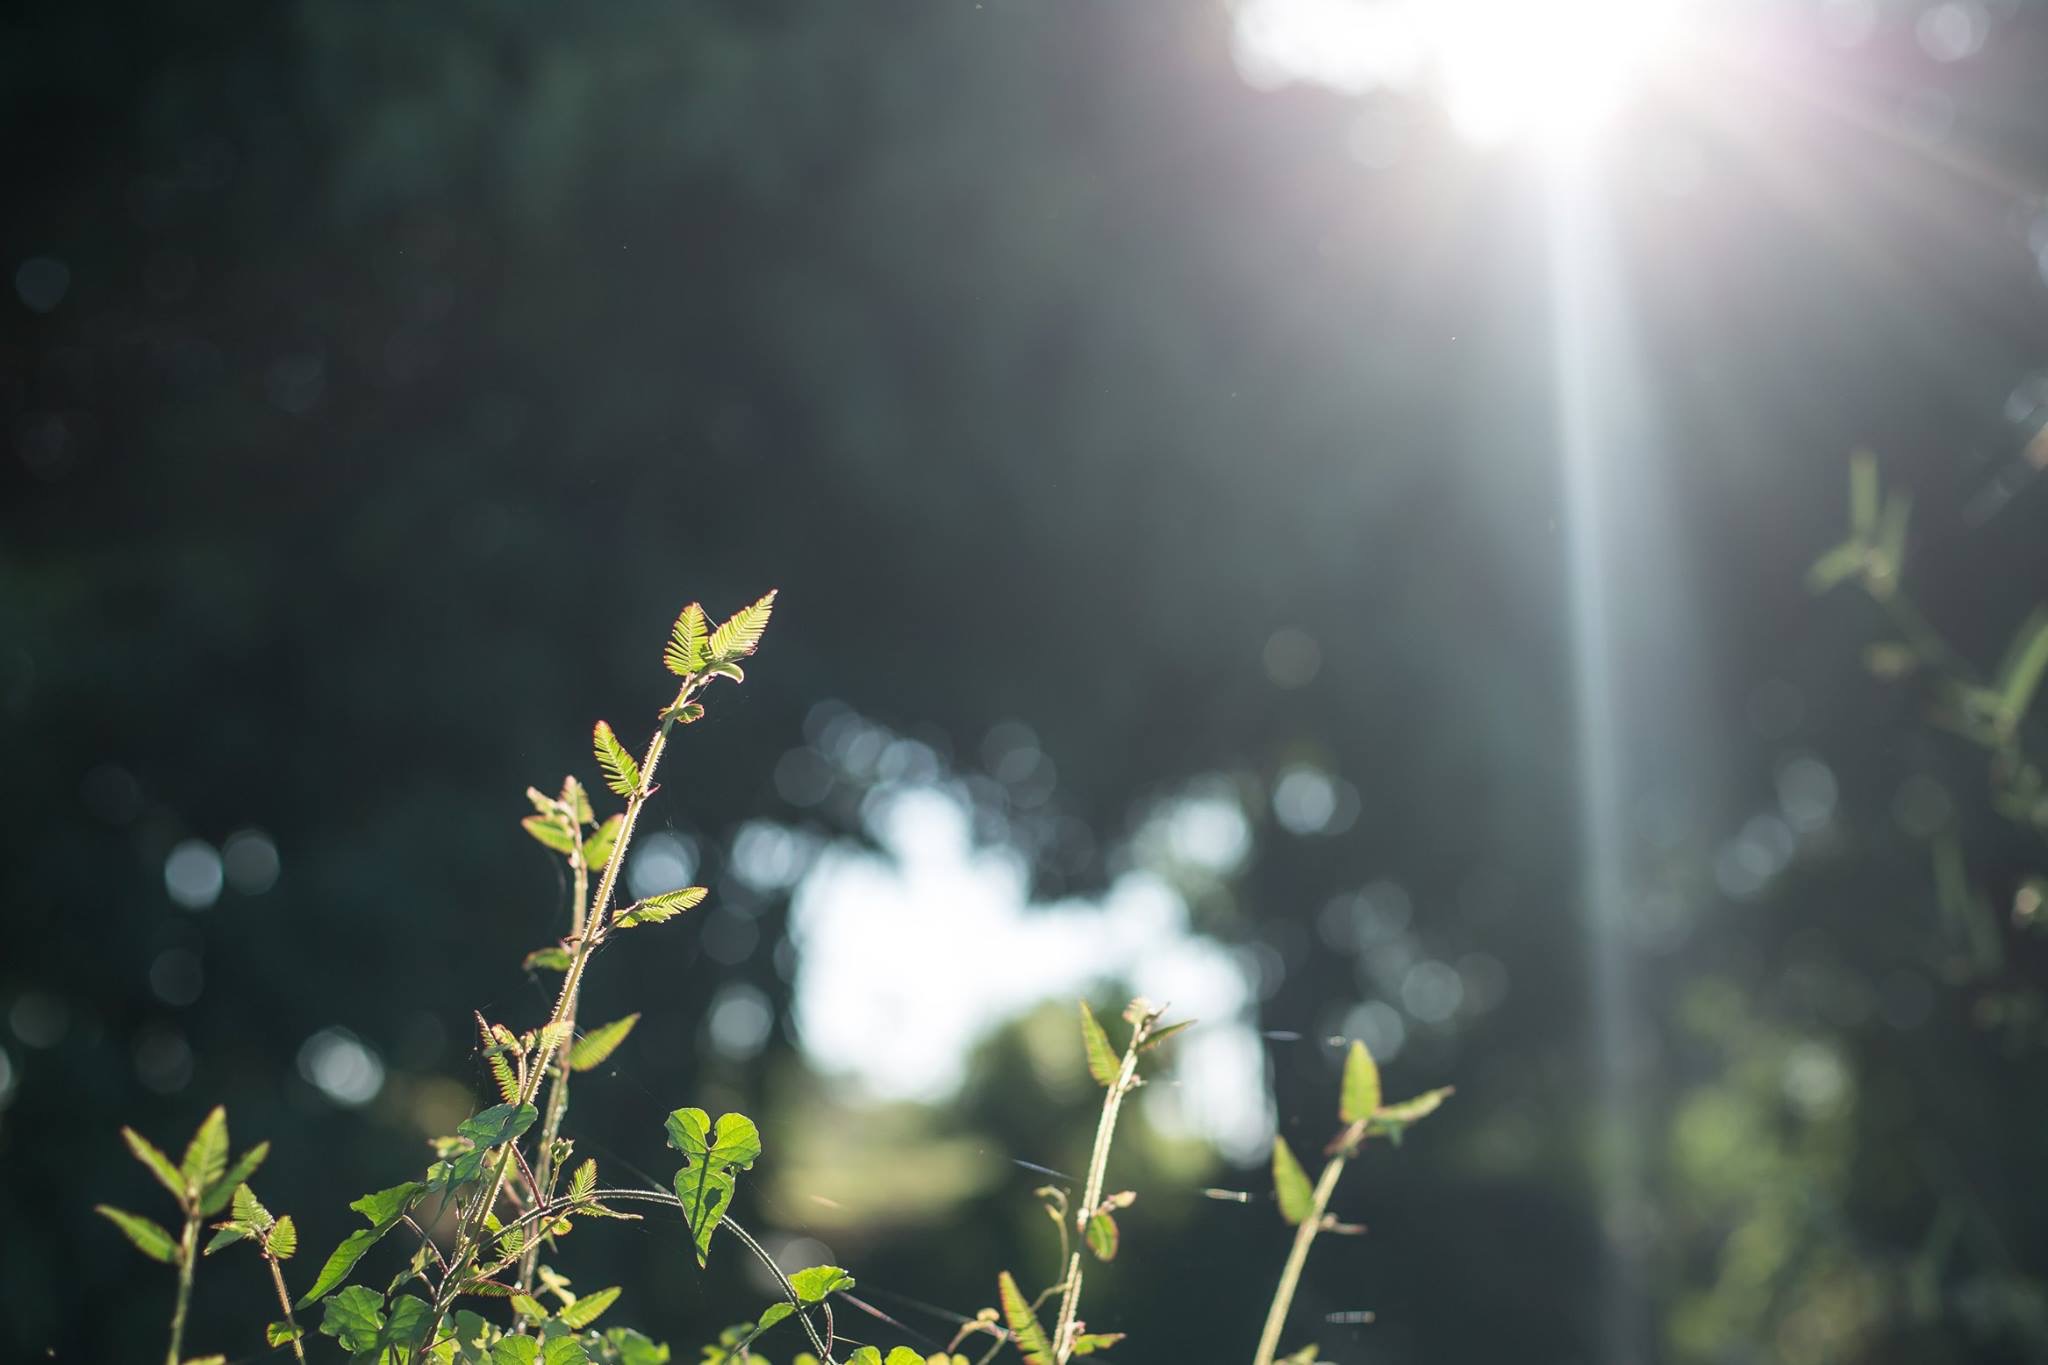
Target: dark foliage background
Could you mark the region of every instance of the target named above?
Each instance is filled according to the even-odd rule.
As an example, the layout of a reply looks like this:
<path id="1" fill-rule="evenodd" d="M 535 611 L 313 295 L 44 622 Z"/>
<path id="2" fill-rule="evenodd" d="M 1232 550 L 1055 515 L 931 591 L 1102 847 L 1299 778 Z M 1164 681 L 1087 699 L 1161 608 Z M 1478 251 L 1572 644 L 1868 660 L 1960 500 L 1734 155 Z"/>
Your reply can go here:
<path id="1" fill-rule="evenodd" d="M 1986 666 L 2048 585 L 2032 373 L 2048 359 L 2048 296 L 2028 241 L 2048 164 L 2042 14 L 1996 5 L 1996 38 L 1966 63 L 1928 61 L 1903 9 L 1854 53 L 1823 47 L 1808 6 L 1727 6 L 1727 30 L 1757 45 L 1741 85 L 1706 77 L 1645 113 L 1615 153 L 1616 253 L 1657 423 L 1613 483 L 1631 906 L 1658 890 L 1685 906 L 1680 940 L 1638 935 L 1627 1123 L 1649 1198 L 1603 1224 L 1593 1190 L 1614 1149 L 1593 1106 L 1566 535 L 1552 393 L 1552 282 L 1540 183 L 1526 158 L 1463 147 L 1418 98 L 1399 163 L 1367 171 L 1347 151 L 1354 101 L 1238 79 L 1227 10 L 1190 4 L 181 4 L 123 9 L 33 4 L 0 22 L 5 263 L 62 262 L 55 303 L 40 265 L 1 307 L 0 721 L 5 735 L 0 1161 L 0 1339 L 10 1357 L 130 1361 L 157 1350 L 170 1284 L 86 1210 L 151 1198 L 116 1126 L 178 1141 L 213 1102 L 277 1147 L 261 1187 L 320 1254 L 347 1228 L 345 1200 L 414 1169 L 454 1084 L 477 1086 L 468 1011 L 537 1017 L 548 992 L 518 961 L 553 935 L 560 879 L 516 829 L 521 789 L 579 765 L 596 715 L 635 735 L 661 699 L 655 653 L 678 605 L 784 594 L 754 677 L 691 734 L 655 816 L 704 842 L 713 886 L 759 912 L 760 946 L 734 965 L 703 956 L 694 924 L 604 966 L 589 1011 L 647 1010 L 610 1083 L 578 1089 L 577 1125 L 660 1177 L 659 1115 L 715 1096 L 761 1115 L 769 1154 L 803 1148 L 848 1182 L 941 1140 L 1075 1170 L 1091 1098 L 1033 1063 L 1035 1016 L 985 1046 L 958 1101 L 898 1126 L 824 1104 L 783 1028 L 759 1065 L 702 1046 L 705 1004 L 735 974 L 787 1007 L 782 903 L 732 884 L 719 850 L 750 817 L 859 838 L 858 783 L 798 810 L 772 776 L 829 699 L 975 765 L 990 727 L 1021 718 L 1056 764 L 1064 844 L 997 809 L 982 834 L 1025 847 L 1043 897 L 1099 891 L 1150 803 L 1209 773 L 1263 787 L 1304 758 L 1356 785 L 1359 815 L 1342 837 L 1295 838 L 1255 803 L 1252 861 L 1194 899 L 1202 930 L 1267 955 L 1269 1067 L 1283 1129 L 1320 1141 L 1336 1059 L 1316 1042 L 1377 989 L 1317 927 L 1330 896 L 1386 876 L 1407 888 L 1431 956 L 1497 958 L 1509 989 L 1484 1018 L 1412 1038 L 1391 1088 L 1460 1087 L 1438 1130 L 1369 1164 L 1346 1200 L 1374 1234 L 1318 1253 L 1302 1314 L 1373 1308 L 1378 1325 L 1323 1329 L 1335 1359 L 1590 1361 L 1615 1320 L 1605 1261 L 1674 1361 L 2048 1359 L 2039 949 L 2003 915 L 2041 840 L 1989 812 L 1982 757 L 1928 728 L 1916 692 L 1868 677 L 1857 656 L 1879 627 L 1853 597 L 1809 598 L 1804 568 L 1843 532 L 1846 452 L 1862 443 L 1917 497 L 1911 577 L 1928 614 Z M 1287 1236 L 1276 1217 L 1193 1193 L 1265 1182 L 1160 1144 L 1135 1147 L 1129 1255 L 1090 1282 L 1092 1323 L 1131 1331 L 1134 1361 L 1246 1356 Z M 867 1285 L 972 1313 L 1001 1265 L 1050 1267 L 1049 1233 L 1019 1171 L 825 1237 Z M 732 1264 L 700 1278 L 667 1228 L 580 1236 L 579 1284 L 613 1283 L 681 1358 L 755 1302 Z M 1831 821 L 1766 888 L 1732 899 L 1714 872 L 1796 755 L 1819 756 L 1840 786 Z M 251 827 L 276 843 L 276 885 L 190 913 L 165 894 L 169 852 Z M 1929 848 L 1953 835 L 2010 951 L 1991 982 L 1951 972 Z M 299 1073 L 304 1040 L 342 1026 L 390 1068 L 375 1103 L 338 1109 Z M 194 1340 L 248 1359 L 264 1286 L 246 1265 L 202 1275 Z M 1321 668 L 1301 687 L 1276 686 L 1266 648 L 1282 629 L 1314 639 Z M 1850 1079 L 1853 1102 L 1795 1103 L 1816 1056 Z M 170 949 L 203 965 L 197 997 L 151 980 Z M 794 1188 L 755 1216 L 798 1232 L 814 1214 Z"/>

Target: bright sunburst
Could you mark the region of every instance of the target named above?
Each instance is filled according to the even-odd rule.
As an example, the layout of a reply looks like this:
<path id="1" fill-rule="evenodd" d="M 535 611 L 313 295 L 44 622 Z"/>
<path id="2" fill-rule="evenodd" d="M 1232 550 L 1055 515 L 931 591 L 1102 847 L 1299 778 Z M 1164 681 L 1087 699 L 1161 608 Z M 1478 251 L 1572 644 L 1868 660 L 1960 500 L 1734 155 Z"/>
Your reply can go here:
<path id="1" fill-rule="evenodd" d="M 1237 17 L 1238 56 L 1247 78 L 1265 86 L 1307 80 L 1347 90 L 1436 88 L 1456 128 L 1476 142 L 1524 140 L 1556 148 L 1580 144 L 1678 47 L 1681 0 L 1314 0 L 1241 0 Z"/>

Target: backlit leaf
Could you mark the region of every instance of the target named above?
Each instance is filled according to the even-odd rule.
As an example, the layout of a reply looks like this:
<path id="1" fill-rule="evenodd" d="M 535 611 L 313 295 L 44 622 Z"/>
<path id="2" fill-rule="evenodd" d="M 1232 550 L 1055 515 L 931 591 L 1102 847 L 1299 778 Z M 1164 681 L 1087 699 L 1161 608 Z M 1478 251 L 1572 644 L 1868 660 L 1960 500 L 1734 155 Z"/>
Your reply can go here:
<path id="1" fill-rule="evenodd" d="M 269 1143 L 265 1141 L 257 1144 L 246 1152 L 205 1190 L 198 1209 L 202 1216 L 212 1216 L 227 1204 L 236 1189 L 246 1183 L 267 1158 Z"/>
<path id="2" fill-rule="evenodd" d="M 573 1070 L 582 1071 L 597 1067 L 609 1057 L 632 1031 L 641 1016 L 638 1012 L 591 1030 L 573 1043 L 569 1051 L 569 1065 Z"/>
<path id="3" fill-rule="evenodd" d="M 183 1174 L 167 1156 L 132 1128 L 124 1127 L 120 1130 L 124 1140 L 133 1154 L 182 1205 L 188 1197 L 188 1190 Z"/>
<path id="4" fill-rule="evenodd" d="M 1099 1260 L 1106 1262 L 1114 1259 L 1118 1249 L 1119 1239 L 1118 1227 L 1111 1215 L 1105 1211 L 1098 1211 L 1089 1218 L 1085 1231 L 1086 1242 L 1093 1253 Z"/>
<path id="5" fill-rule="evenodd" d="M 999 1296 L 1005 1319 L 1020 1353 L 1029 1365 L 1056 1365 L 1053 1350 L 1029 1303 L 1008 1271 L 999 1273 Z"/>
<path id="6" fill-rule="evenodd" d="M 591 1325 L 620 1297 L 621 1288 L 614 1286 L 580 1296 L 576 1301 L 560 1310 L 557 1316 L 559 1321 L 576 1330 L 581 1330 Z"/>
<path id="7" fill-rule="evenodd" d="M 566 855 L 574 850 L 574 836 L 557 814 L 548 816 L 534 815 L 524 817 L 521 822 L 522 827 L 535 839 L 551 850 Z"/>
<path id="8" fill-rule="evenodd" d="M 559 972 L 566 972 L 572 964 L 571 953 L 557 945 L 536 950 L 526 955 L 522 962 L 522 967 L 526 970 L 545 970 Z"/>
<path id="9" fill-rule="evenodd" d="M 777 594 L 771 591 L 756 602 L 738 611 L 711 634 L 707 650 L 710 660 L 719 663 L 727 663 L 754 653 L 768 625 Z"/>
<path id="10" fill-rule="evenodd" d="M 737 1181 L 731 1170 L 699 1164 L 676 1173 L 674 1187 L 692 1232 L 695 1249 L 700 1268 L 708 1263 L 708 1248 L 713 1234 L 731 1202 Z"/>
<path id="11" fill-rule="evenodd" d="M 162 1227 L 150 1219 L 106 1205 L 98 1205 L 94 1210 L 115 1224 L 135 1248 L 152 1259 L 166 1263 L 175 1263 L 179 1258 L 179 1247 L 175 1238 Z"/>
<path id="12" fill-rule="evenodd" d="M 1340 1098 L 1340 1118 L 1347 1123 L 1369 1119 L 1378 1111 L 1381 1101 L 1381 1083 L 1377 1066 L 1365 1044 L 1353 1039 L 1344 1068 Z"/>
<path id="13" fill-rule="evenodd" d="M 1276 1137 L 1272 1157 L 1273 1176 L 1280 1212 L 1289 1224 L 1297 1225 L 1310 1216 L 1313 1209 L 1313 1188 L 1304 1170 L 1284 1140 Z"/>
<path id="14" fill-rule="evenodd" d="M 266 1239 L 265 1248 L 270 1255 L 279 1260 L 290 1260 L 296 1253 L 298 1242 L 295 1225 L 291 1216 L 287 1215 L 278 1219 L 272 1227 Z"/>
<path id="15" fill-rule="evenodd" d="M 304 1333 L 303 1329 L 285 1321 L 278 1321 L 268 1324 L 265 1330 L 266 1344 L 274 1348 L 284 1346 L 303 1338 Z"/>
<path id="16" fill-rule="evenodd" d="M 623 825 L 623 815 L 615 814 L 606 819 L 584 842 L 585 866 L 601 871 L 608 865 Z"/>
<path id="17" fill-rule="evenodd" d="M 1999 693 L 1999 722 L 2002 730 L 2010 735 L 2025 715 L 2048 667 L 2048 608 L 2037 608 L 2014 639 L 2000 670 L 1996 686 Z"/>
<path id="18" fill-rule="evenodd" d="M 627 928 L 646 923 L 664 922 L 695 907 L 708 896 L 708 888 L 692 886 L 654 896 L 614 912 L 615 927 Z"/>
<path id="19" fill-rule="evenodd" d="M 664 665 L 673 675 L 686 676 L 700 670 L 706 661 L 708 630 L 708 619 L 700 603 L 692 602 L 684 608 L 674 624 L 670 641 L 664 651 Z"/>
<path id="20" fill-rule="evenodd" d="M 630 797 L 638 791 L 641 781 L 637 762 L 618 740 L 608 723 L 600 720 L 593 729 L 593 747 L 595 756 L 605 776 L 607 786 L 613 793 L 622 797 Z"/>
<path id="21" fill-rule="evenodd" d="M 1082 1033 L 1089 1075 L 1105 1088 L 1115 1085 L 1120 1071 L 1120 1063 L 1106 1035 L 1087 1003 L 1083 1001 L 1079 1005 Z"/>
<path id="22" fill-rule="evenodd" d="M 1122 1333 L 1110 1333 L 1088 1334 L 1084 1333 L 1075 1337 L 1072 1349 L 1073 1355 L 1087 1355 L 1105 1350 L 1124 1339 L 1126 1334 Z"/>
<path id="23" fill-rule="evenodd" d="M 180 1168 L 189 1189 L 201 1191 L 209 1190 L 226 1171 L 229 1145 L 227 1118 L 224 1107 L 217 1106 L 206 1116 L 184 1153 Z"/>
<path id="24" fill-rule="evenodd" d="M 799 1270 L 790 1274 L 789 1280 L 799 1299 L 807 1305 L 821 1302 L 832 1293 L 855 1287 L 856 1279 L 838 1266 L 824 1265 Z"/>
<path id="25" fill-rule="evenodd" d="M 409 1182 L 358 1198 L 349 1207 L 363 1216 L 372 1226 L 349 1234 L 329 1257 L 319 1273 L 312 1288 L 296 1302 L 295 1308 L 303 1309 L 327 1295 L 344 1282 L 362 1256 L 396 1225 L 411 1202 L 426 1186 L 416 1182 Z"/>

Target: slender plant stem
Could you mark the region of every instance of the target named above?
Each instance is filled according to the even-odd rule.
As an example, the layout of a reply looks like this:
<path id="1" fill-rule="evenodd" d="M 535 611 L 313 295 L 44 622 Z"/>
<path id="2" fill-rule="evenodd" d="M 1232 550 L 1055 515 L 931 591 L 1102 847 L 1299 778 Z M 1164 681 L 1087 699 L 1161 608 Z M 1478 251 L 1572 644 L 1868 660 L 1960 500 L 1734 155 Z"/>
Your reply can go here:
<path id="1" fill-rule="evenodd" d="M 1101 1204 L 1106 1166 L 1123 1097 L 1135 1086 L 1138 1053 L 1150 1033 L 1156 1015 L 1144 1015 L 1133 1025 L 1133 1033 L 1114 1083 L 1107 1090 L 1097 1128 L 1081 1204 L 1073 1216 L 1085 1244 L 1087 1224 Z M 1061 1365 L 1071 1357 L 1073 1328 L 1078 1313 L 1082 1275 L 1082 1253 L 1077 1249 L 1071 1253 L 1055 1323 L 1054 1352 Z"/>
<path id="2" fill-rule="evenodd" d="M 1253 1365 L 1272 1365 L 1285 1319 L 1290 1308 L 1310 1247 L 1323 1225 L 1329 1201 L 1347 1160 L 1343 1154 L 1330 1158 L 1314 1188 L 1311 1209 L 1301 1222 L 1265 1322 Z"/>
<path id="3" fill-rule="evenodd" d="M 303 1364 L 305 1357 L 301 1335 L 295 1318 L 278 1259 L 265 1248 L 264 1253 L 284 1316 L 284 1320 L 293 1333 L 291 1343 L 295 1357 Z"/>
<path id="4" fill-rule="evenodd" d="M 828 1304 L 805 1305 L 789 1279 L 765 1248 L 733 1218 L 723 1214 L 718 1223 L 731 1231 L 775 1277 L 787 1302 L 793 1307 L 814 1347 L 824 1359 L 826 1365 L 833 1365 L 830 1334 L 832 1317 Z M 593 1190 L 579 1197 L 553 1200 L 523 1213 L 504 1228 L 508 1232 L 538 1222 L 549 1220 L 584 1203 L 607 1200 L 655 1203 L 681 1210 L 685 1206 L 680 1198 L 667 1191 L 622 1187 Z M 820 1337 L 807 1312 L 810 1307 L 819 1307 L 827 1325 L 827 1335 Z"/>
<path id="5" fill-rule="evenodd" d="M 572 1016 L 584 974 L 593 952 L 606 939 L 606 917 L 640 812 L 655 788 L 654 778 L 676 716 L 702 680 L 686 679 L 673 702 L 663 712 L 663 718 L 641 764 L 641 782 L 628 801 L 613 852 L 604 872 L 548 1024 L 540 1031 L 539 1053 L 529 1070 L 515 1102 L 531 1105 L 558 1050 L 561 1025 Z M 516 1141 L 507 1143 L 505 1155 L 495 1164 L 483 1193 L 466 1208 L 459 1223 L 453 1253 L 448 1257 L 449 1268 L 438 1287 L 424 1339 L 434 1341 L 442 1319 L 461 1290 L 462 1280 L 480 1248 L 479 1230 L 485 1217 L 494 1206 L 516 1156 Z"/>
<path id="6" fill-rule="evenodd" d="M 195 1207 L 187 1212 L 180 1243 L 178 1284 L 173 1316 L 171 1321 L 167 1365 L 179 1365 L 182 1358 L 182 1343 L 198 1253 L 198 1235 L 200 1227 L 200 1217 L 196 1210 L 196 1194 L 194 1200 Z"/>
<path id="7" fill-rule="evenodd" d="M 545 1201 L 552 1189 L 553 1151 L 567 1107 L 571 1067 L 569 1050 L 565 1048 L 559 1053 L 538 1149 L 534 1174 L 538 1202 Z M 573 859 L 572 940 L 580 942 L 585 937 L 589 889 L 581 822 L 575 825 L 575 855 Z M 530 1292 L 540 1251 L 540 1240 L 537 1236 L 527 1246 L 522 1257 L 518 1284 L 521 1292 Z M 578 999 L 572 997 L 568 1002 L 566 1019 L 573 1037 Z M 614 846 L 615 857 L 621 846 Z"/>

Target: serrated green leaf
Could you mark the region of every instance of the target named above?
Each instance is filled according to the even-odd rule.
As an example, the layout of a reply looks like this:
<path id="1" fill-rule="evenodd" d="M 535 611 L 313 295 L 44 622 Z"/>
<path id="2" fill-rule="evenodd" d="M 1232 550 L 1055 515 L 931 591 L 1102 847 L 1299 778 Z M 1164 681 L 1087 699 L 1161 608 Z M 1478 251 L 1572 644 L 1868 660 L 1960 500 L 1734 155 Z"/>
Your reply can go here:
<path id="1" fill-rule="evenodd" d="M 1088 1334 L 1084 1333 L 1076 1336 L 1073 1343 L 1072 1355 L 1090 1355 L 1107 1349 L 1125 1338 L 1125 1333 L 1106 1333 Z"/>
<path id="2" fill-rule="evenodd" d="M 270 1145 L 266 1139 L 249 1149 L 206 1190 L 199 1205 L 199 1211 L 202 1216 L 212 1216 L 228 1203 L 234 1192 L 251 1178 L 267 1157 Z"/>
<path id="3" fill-rule="evenodd" d="M 130 1151 L 183 1206 L 189 1198 L 190 1192 L 182 1172 L 166 1155 L 135 1130 L 124 1126 L 120 1131 Z"/>
<path id="4" fill-rule="evenodd" d="M 1380 1077 L 1376 1063 L 1362 1041 L 1352 1040 L 1344 1068 L 1340 1097 L 1340 1118 L 1347 1123 L 1369 1119 L 1378 1111 L 1382 1098 Z"/>
<path id="5" fill-rule="evenodd" d="M 1105 1088 L 1114 1086 L 1120 1073 L 1121 1064 L 1104 1031 L 1086 1002 L 1079 1003 L 1082 1035 L 1089 1075 Z"/>
<path id="6" fill-rule="evenodd" d="M 1107 1211 L 1098 1211 L 1090 1216 L 1085 1229 L 1085 1239 L 1090 1250 L 1100 1260 L 1106 1262 L 1114 1260 L 1119 1246 L 1119 1234 L 1117 1224 Z"/>
<path id="7" fill-rule="evenodd" d="M 823 1265 L 799 1270 L 790 1274 L 789 1280 L 799 1299 L 807 1305 L 821 1302 L 832 1293 L 855 1287 L 856 1279 L 839 1266 Z"/>
<path id="8" fill-rule="evenodd" d="M 569 1064 L 572 1070 L 581 1071 L 593 1069 L 605 1062 L 632 1031 L 641 1015 L 637 1012 L 589 1031 L 572 1045 L 569 1051 Z"/>
<path id="9" fill-rule="evenodd" d="M 907 1347 L 899 1346 L 892 1348 L 881 1365 L 926 1365 L 926 1357 Z"/>
<path id="10" fill-rule="evenodd" d="M 1022 1293 L 1011 1274 L 1006 1270 L 999 1273 L 999 1298 L 1004 1316 L 1015 1343 L 1028 1365 L 1056 1365 L 1052 1348 L 1028 1301 Z"/>
<path id="11" fill-rule="evenodd" d="M 531 1337 L 506 1336 L 494 1343 L 491 1349 L 491 1365 L 535 1365 L 539 1350 L 539 1343 Z"/>
<path id="12" fill-rule="evenodd" d="M 161 1226 L 150 1219 L 107 1205 L 95 1205 L 95 1211 L 115 1224 L 135 1248 L 150 1258 L 160 1262 L 175 1264 L 179 1258 L 179 1246 L 177 1240 Z"/>
<path id="13" fill-rule="evenodd" d="M 654 896 L 614 912 L 614 925 L 620 928 L 629 928 L 640 924 L 664 922 L 701 904 L 708 894 L 707 887 L 691 886 Z"/>
<path id="14" fill-rule="evenodd" d="M 664 666 L 676 676 L 687 676 L 700 670 L 706 661 L 708 630 L 708 619 L 700 603 L 692 602 L 685 607 L 673 625 L 670 641 L 664 650 Z"/>
<path id="15" fill-rule="evenodd" d="M 541 1344 L 541 1365 L 589 1365 L 589 1357 L 582 1344 L 572 1336 L 550 1337 Z"/>
<path id="16" fill-rule="evenodd" d="M 547 816 L 531 815 L 521 819 L 521 826 L 536 840 L 552 851 L 565 855 L 571 854 L 575 846 L 574 835 L 559 814 L 551 814 Z"/>
<path id="17" fill-rule="evenodd" d="M 708 643 L 707 655 L 713 663 L 728 663 L 752 654 L 758 646 L 768 625 L 777 594 L 772 589 L 767 595 L 737 612 L 713 632 Z"/>
<path id="18" fill-rule="evenodd" d="M 557 1315 L 558 1320 L 574 1330 L 581 1330 L 591 1325 L 618 1299 L 622 1291 L 616 1285 L 580 1296 L 575 1302 L 562 1308 Z"/>
<path id="19" fill-rule="evenodd" d="M 216 1106 L 205 1118 L 185 1151 L 180 1167 L 189 1190 L 208 1191 L 226 1171 L 229 1145 L 227 1118 L 224 1107 Z"/>
<path id="20" fill-rule="evenodd" d="M 276 1321 L 267 1325 L 265 1331 L 266 1344 L 274 1348 L 288 1345 L 303 1338 L 304 1329 L 286 1321 Z"/>
<path id="21" fill-rule="evenodd" d="M 885 1365 L 878 1348 L 871 1346 L 864 1346 L 855 1350 L 847 1359 L 845 1365 Z"/>
<path id="22" fill-rule="evenodd" d="M 345 1350 L 356 1353 L 374 1349 L 386 1324 L 381 1296 L 362 1286 L 352 1286 L 340 1291 L 327 1303 L 319 1329 L 320 1333 L 334 1338 Z"/>
<path id="23" fill-rule="evenodd" d="M 631 797 L 638 791 L 641 781 L 637 762 L 618 740 L 608 723 L 600 720 L 593 729 L 593 748 L 596 759 L 605 776 L 607 788 L 620 797 Z"/>
<path id="24" fill-rule="evenodd" d="M 486 1063 L 503 1100 L 508 1103 L 516 1101 L 519 1092 L 520 1084 L 515 1068 L 509 1059 L 502 1053 L 487 1054 Z"/>
<path id="25" fill-rule="evenodd" d="M 268 1228 L 274 1219 L 245 1183 L 238 1183 L 234 1190 L 231 1202 L 231 1217 L 234 1222 L 248 1228 L 260 1231 Z"/>
<path id="26" fill-rule="evenodd" d="M 1276 1137 L 1272 1157 L 1272 1172 L 1281 1215 L 1290 1225 L 1298 1225 L 1313 1212 L 1313 1188 L 1304 1170 L 1284 1140 Z"/>
<path id="27" fill-rule="evenodd" d="M 458 1125 L 457 1134 L 483 1148 L 496 1146 L 520 1136 L 531 1127 L 538 1116 L 538 1110 L 531 1104 L 501 1104 L 485 1110 Z"/>
<path id="28" fill-rule="evenodd" d="M 571 1198 L 581 1198 L 589 1193 L 595 1187 L 597 1176 L 597 1166 L 594 1159 L 587 1159 L 578 1166 L 572 1178 L 570 1192 Z"/>
<path id="29" fill-rule="evenodd" d="M 295 1225 L 290 1215 L 276 1219 L 266 1238 L 265 1247 L 270 1256 L 278 1260 L 290 1260 L 296 1253 L 298 1242 Z"/>
<path id="30" fill-rule="evenodd" d="M 432 1309 L 423 1299 L 404 1294 L 391 1299 L 388 1309 L 377 1293 L 357 1285 L 341 1291 L 327 1303 L 319 1330 L 355 1355 L 394 1361 L 402 1357 L 412 1359 L 413 1350 L 428 1330 Z"/>
<path id="31" fill-rule="evenodd" d="M 598 827 L 584 842 L 585 866 L 601 872 L 609 863 L 623 825 L 623 814 L 614 814 L 601 823 Z"/>
<path id="32" fill-rule="evenodd" d="M 390 1230 L 388 1226 L 358 1230 L 349 1234 L 324 1263 L 312 1287 L 293 1306 L 302 1310 L 323 1297 L 343 1283 L 361 1257 Z"/>
<path id="33" fill-rule="evenodd" d="M 312 1288 L 294 1304 L 295 1308 L 303 1309 L 327 1295 L 344 1282 L 362 1256 L 396 1225 L 413 1199 L 427 1187 L 417 1182 L 406 1183 L 360 1197 L 349 1206 L 372 1225 L 348 1235 L 329 1257 L 319 1273 Z"/>

